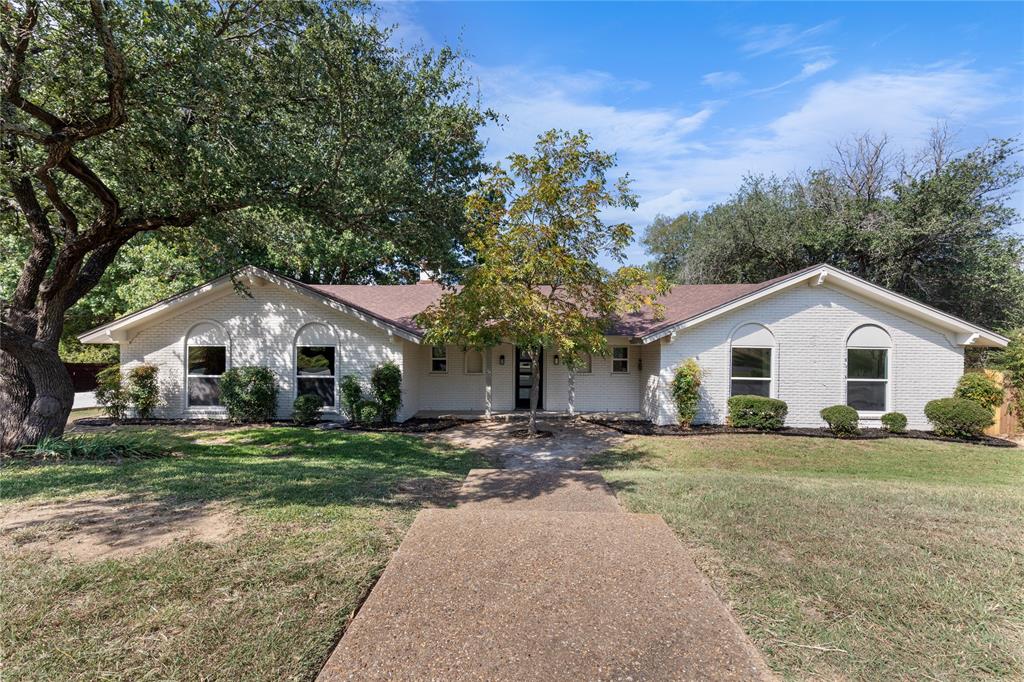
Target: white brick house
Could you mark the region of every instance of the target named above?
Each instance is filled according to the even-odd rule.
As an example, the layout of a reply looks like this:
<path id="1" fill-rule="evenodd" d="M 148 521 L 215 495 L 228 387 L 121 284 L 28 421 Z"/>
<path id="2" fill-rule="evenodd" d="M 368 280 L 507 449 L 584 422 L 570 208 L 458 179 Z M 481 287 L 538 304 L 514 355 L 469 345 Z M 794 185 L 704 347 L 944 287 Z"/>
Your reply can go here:
<path id="1" fill-rule="evenodd" d="M 639 413 L 659 424 L 673 423 L 676 415 L 668 389 L 676 366 L 693 357 L 705 371 L 698 422 L 724 422 L 729 395 L 755 393 L 779 398 L 788 402 L 790 426 L 820 426 L 819 409 L 832 404 L 852 404 L 867 425 L 888 411 L 905 412 L 912 428 L 928 427 L 922 409 L 928 400 L 950 395 L 963 370 L 965 346 L 1005 347 L 1006 338 L 823 264 L 760 284 L 675 286 L 662 300 L 664 317 L 645 311 L 622 318 L 609 331 L 610 355 L 590 358 L 589 369 L 570 374 L 554 349 L 545 349 L 541 371 L 541 408 L 550 411 Z M 145 362 L 159 366 L 162 404 L 156 413 L 162 417 L 219 417 L 218 376 L 227 366 L 264 365 L 275 371 L 281 388 L 277 416 L 289 417 L 294 398 L 301 393 L 319 393 L 329 405 L 325 415 L 340 419 L 338 384 L 346 374 L 366 382 L 373 367 L 389 359 L 403 371 L 403 420 L 423 412 L 493 413 L 522 409 L 529 384 L 529 361 L 518 359 L 515 347 L 506 343 L 480 352 L 454 346 L 435 348 L 425 345 L 413 318 L 444 292 L 435 282 L 396 286 L 310 286 L 251 266 L 234 276 L 247 286 L 241 291 L 228 275 L 80 335 L 84 343 L 119 343 L 123 369 Z"/>

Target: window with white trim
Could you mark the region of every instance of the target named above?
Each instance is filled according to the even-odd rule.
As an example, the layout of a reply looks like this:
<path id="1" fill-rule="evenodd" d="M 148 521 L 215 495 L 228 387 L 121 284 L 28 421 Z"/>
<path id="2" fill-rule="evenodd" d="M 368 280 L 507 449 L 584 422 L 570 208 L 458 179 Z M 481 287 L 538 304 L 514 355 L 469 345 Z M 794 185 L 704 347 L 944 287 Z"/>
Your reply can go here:
<path id="1" fill-rule="evenodd" d="M 431 373 L 447 373 L 447 350 L 445 346 L 431 346 Z"/>
<path id="2" fill-rule="evenodd" d="M 335 372 L 336 362 L 336 346 L 296 346 L 296 396 L 312 395 L 318 397 L 322 400 L 324 407 L 334 407 L 336 403 L 336 376 Z"/>
<path id="3" fill-rule="evenodd" d="M 889 367 L 892 342 L 889 333 L 879 326 L 869 324 L 857 328 L 850 335 L 847 341 L 846 374 L 846 404 L 862 413 L 882 414 L 888 410 L 889 394 Z"/>
<path id="4" fill-rule="evenodd" d="M 465 353 L 465 373 L 474 375 L 483 374 L 484 366 L 484 360 L 482 351 L 471 349 L 467 349 Z"/>
<path id="5" fill-rule="evenodd" d="M 629 373 L 629 348 L 624 346 L 620 346 L 612 348 L 612 373 Z"/>
<path id="6" fill-rule="evenodd" d="M 221 395 L 220 380 L 226 368 L 227 348 L 223 345 L 203 345 L 190 343 L 187 348 L 187 403 L 189 407 L 212 407 L 221 405 Z"/>
<path id="7" fill-rule="evenodd" d="M 771 397 L 772 365 L 772 349 L 760 347 L 734 347 L 732 348 L 731 365 L 731 395 L 754 395 L 766 397 Z"/>
<path id="8" fill-rule="evenodd" d="M 888 349 L 879 349 L 849 348 L 847 352 L 847 405 L 861 412 L 885 412 L 887 408 L 888 366 Z"/>

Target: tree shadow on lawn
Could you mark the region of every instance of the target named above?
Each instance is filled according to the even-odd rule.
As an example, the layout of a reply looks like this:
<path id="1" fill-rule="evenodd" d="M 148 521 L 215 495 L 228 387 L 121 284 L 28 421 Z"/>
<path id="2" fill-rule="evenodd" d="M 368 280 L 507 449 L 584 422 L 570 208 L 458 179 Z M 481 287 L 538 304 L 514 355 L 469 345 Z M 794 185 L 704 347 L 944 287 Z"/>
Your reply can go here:
<path id="1" fill-rule="evenodd" d="M 11 465 L 6 468 L 0 499 L 14 501 L 41 494 L 53 497 L 108 491 L 201 501 L 226 501 L 259 508 L 285 507 L 290 505 L 325 507 L 342 505 L 417 507 L 429 502 L 448 504 L 466 473 L 484 461 L 477 454 L 408 436 L 287 428 L 259 427 L 226 432 L 175 433 L 157 429 L 133 429 L 137 433 L 153 436 L 182 454 L 177 457 L 127 462 L 121 464 L 71 463 L 48 466 Z"/>

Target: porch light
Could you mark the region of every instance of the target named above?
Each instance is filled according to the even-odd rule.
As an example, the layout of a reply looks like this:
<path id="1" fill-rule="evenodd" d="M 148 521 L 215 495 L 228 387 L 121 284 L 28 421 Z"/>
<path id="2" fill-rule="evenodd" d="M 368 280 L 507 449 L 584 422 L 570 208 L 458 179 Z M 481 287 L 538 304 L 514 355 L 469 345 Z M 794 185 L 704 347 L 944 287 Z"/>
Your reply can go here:
<path id="1" fill-rule="evenodd" d="M 499 365 L 503 366 L 505 363 L 505 357 L 502 353 L 502 355 L 499 355 Z"/>
<path id="2" fill-rule="evenodd" d="M 554 354 L 553 357 L 553 361 L 554 365 L 559 365 L 560 363 L 560 358 L 558 354 Z"/>

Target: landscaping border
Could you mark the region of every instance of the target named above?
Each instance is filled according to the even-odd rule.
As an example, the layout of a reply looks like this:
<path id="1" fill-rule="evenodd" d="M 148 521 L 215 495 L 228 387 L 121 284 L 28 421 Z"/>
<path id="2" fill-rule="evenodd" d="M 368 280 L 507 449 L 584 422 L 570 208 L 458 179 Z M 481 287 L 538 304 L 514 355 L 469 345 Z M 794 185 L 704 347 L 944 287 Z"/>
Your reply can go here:
<path id="1" fill-rule="evenodd" d="M 444 431 L 455 427 L 466 421 L 452 418 L 412 418 L 400 423 L 388 424 L 372 424 L 332 421 L 322 421 L 307 425 L 300 425 L 285 419 L 251 423 L 238 423 L 225 419 L 144 419 L 132 418 L 116 421 L 108 417 L 83 417 L 72 422 L 72 427 L 153 426 L 199 426 L 214 429 L 221 429 L 264 426 L 304 428 L 323 430 L 342 430 L 362 432 L 401 433 L 427 433 Z"/>
<path id="2" fill-rule="evenodd" d="M 645 420 L 622 420 L 582 417 L 587 421 L 629 435 L 642 435 L 664 437 L 683 437 L 740 434 L 756 434 L 819 438 L 825 438 L 835 440 L 874 440 L 890 438 L 903 438 L 988 446 L 989 447 L 1012 448 L 1018 447 L 1016 442 L 987 435 L 974 439 L 961 439 L 942 437 L 928 431 L 910 430 L 901 434 L 892 433 L 881 429 L 861 429 L 858 434 L 838 437 L 826 428 L 809 428 L 787 427 L 773 431 L 766 431 L 749 428 L 739 428 L 722 425 L 699 424 L 683 430 L 674 425 L 659 426 Z"/>

